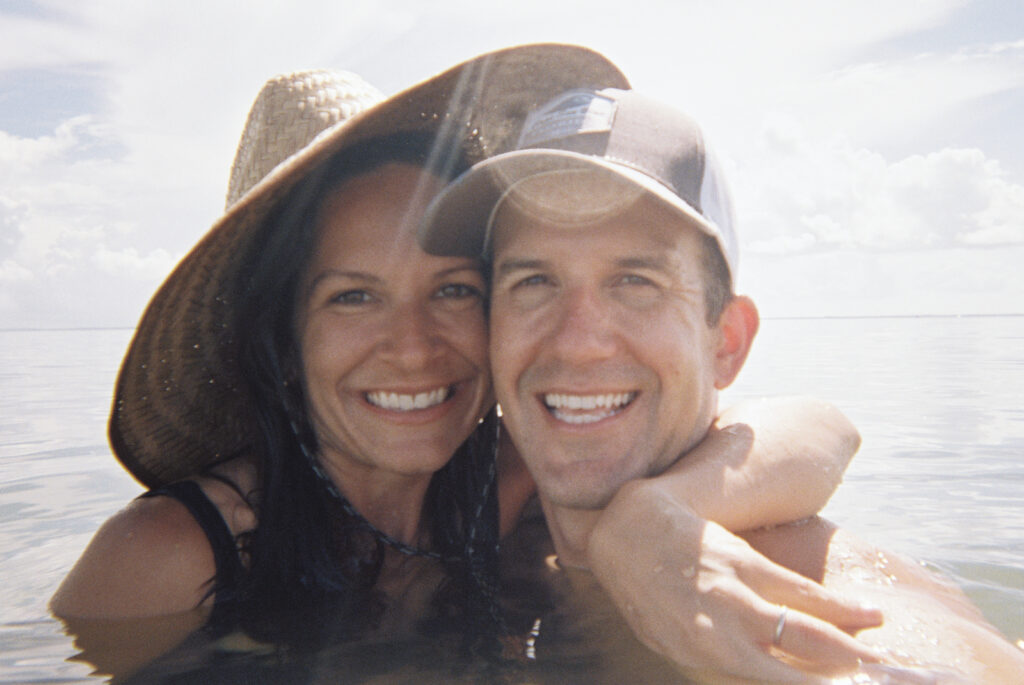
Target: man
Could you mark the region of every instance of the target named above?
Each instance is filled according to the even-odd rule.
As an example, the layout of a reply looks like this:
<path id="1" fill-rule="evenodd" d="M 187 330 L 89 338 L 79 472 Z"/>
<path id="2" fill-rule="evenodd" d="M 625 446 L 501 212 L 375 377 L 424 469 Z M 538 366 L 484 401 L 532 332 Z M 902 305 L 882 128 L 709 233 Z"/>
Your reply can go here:
<path id="1" fill-rule="evenodd" d="M 694 121 L 633 91 L 567 92 L 527 117 L 516 150 L 479 163 L 437 200 L 424 228 L 423 242 L 431 252 L 483 254 L 492 269 L 491 350 L 495 388 L 507 428 L 537 483 L 542 507 L 562 567 L 589 567 L 592 549 L 606 538 L 601 512 L 620 488 L 661 472 L 691 450 L 713 427 L 718 391 L 731 383 L 743 365 L 759 323 L 752 300 L 732 293 L 737 251 L 729 198 L 723 180 Z M 860 634 L 885 660 L 927 670 L 886 675 L 901 682 L 936 682 L 939 676 L 995 683 L 1019 682 L 1024 656 L 999 637 L 962 595 L 916 566 L 884 555 L 823 521 L 750 533 L 747 540 L 774 560 L 832 588 L 870 598 L 886 612 L 886 625 Z M 660 526 L 692 527 L 695 542 L 691 564 L 667 568 L 657 556 L 625 568 L 593 568 L 596 578 L 625 573 L 637 573 L 637 582 L 689 582 L 709 600 L 717 593 L 701 581 L 721 577 L 705 550 L 746 546 L 717 526 L 681 515 L 679 507 L 665 507 L 664 520 L 635 520 L 637 535 L 656 535 Z M 783 679 L 796 675 L 766 665 L 771 655 L 801 667 L 801 638 L 812 625 L 781 606 L 760 604 L 770 627 L 762 629 L 764 653 L 745 663 L 730 663 L 727 653 L 709 662 L 735 675 Z M 679 628 L 695 641 L 721 640 L 721 626 L 699 608 Z M 628 620 L 634 620 L 635 596 L 613 598 Z M 665 645 L 647 644 L 681 664 L 700 666 Z M 642 625 L 633 625 L 638 635 L 652 634 Z"/>

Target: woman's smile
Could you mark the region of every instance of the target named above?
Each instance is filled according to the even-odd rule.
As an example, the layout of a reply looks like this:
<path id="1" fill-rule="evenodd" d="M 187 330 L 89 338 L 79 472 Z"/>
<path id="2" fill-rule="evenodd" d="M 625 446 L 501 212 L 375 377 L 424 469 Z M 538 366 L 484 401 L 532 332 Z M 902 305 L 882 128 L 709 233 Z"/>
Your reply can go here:
<path id="1" fill-rule="evenodd" d="M 373 391 L 365 393 L 366 401 L 377 407 L 391 411 L 407 412 L 427 409 L 441 404 L 449 399 L 454 392 L 454 388 L 450 386 L 445 386 L 428 391 L 413 394 L 383 391 Z"/>

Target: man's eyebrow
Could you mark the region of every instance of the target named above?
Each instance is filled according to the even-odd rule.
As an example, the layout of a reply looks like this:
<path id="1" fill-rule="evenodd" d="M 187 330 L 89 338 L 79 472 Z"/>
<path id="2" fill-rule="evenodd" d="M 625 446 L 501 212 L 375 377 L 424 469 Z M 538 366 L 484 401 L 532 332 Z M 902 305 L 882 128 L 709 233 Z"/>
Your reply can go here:
<path id="1" fill-rule="evenodd" d="M 494 271 L 494 277 L 501 277 L 509 273 L 521 270 L 537 269 L 542 267 L 547 263 L 543 260 L 534 258 L 512 258 L 499 261 Z"/>
<path id="2" fill-rule="evenodd" d="M 671 269 L 671 262 L 667 256 L 663 254 L 658 254 L 654 255 L 632 256 L 621 257 L 615 260 L 615 265 L 621 268 L 644 269 L 666 271 Z"/>

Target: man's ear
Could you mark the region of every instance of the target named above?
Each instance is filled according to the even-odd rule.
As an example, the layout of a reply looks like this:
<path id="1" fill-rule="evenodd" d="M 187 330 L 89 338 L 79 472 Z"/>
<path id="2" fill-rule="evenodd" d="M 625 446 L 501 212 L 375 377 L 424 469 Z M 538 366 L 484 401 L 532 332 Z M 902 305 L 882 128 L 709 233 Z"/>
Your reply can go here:
<path id="1" fill-rule="evenodd" d="M 720 390 L 731 384 L 744 364 L 759 326 L 759 314 L 752 300 L 746 296 L 734 296 L 722 312 L 717 325 L 719 337 L 714 359 L 715 387 Z"/>

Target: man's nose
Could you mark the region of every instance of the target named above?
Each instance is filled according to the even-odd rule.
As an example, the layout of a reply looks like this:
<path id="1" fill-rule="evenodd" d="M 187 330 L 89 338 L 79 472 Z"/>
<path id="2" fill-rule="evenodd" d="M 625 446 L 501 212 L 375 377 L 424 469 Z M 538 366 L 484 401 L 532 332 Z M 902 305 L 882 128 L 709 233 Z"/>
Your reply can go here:
<path id="1" fill-rule="evenodd" d="M 564 360 L 580 363 L 604 359 L 613 355 L 616 349 L 612 315 L 609 310 L 609 304 L 593 288 L 577 287 L 565 293 L 562 306 L 557 314 L 559 318 L 554 329 L 550 348 Z"/>

